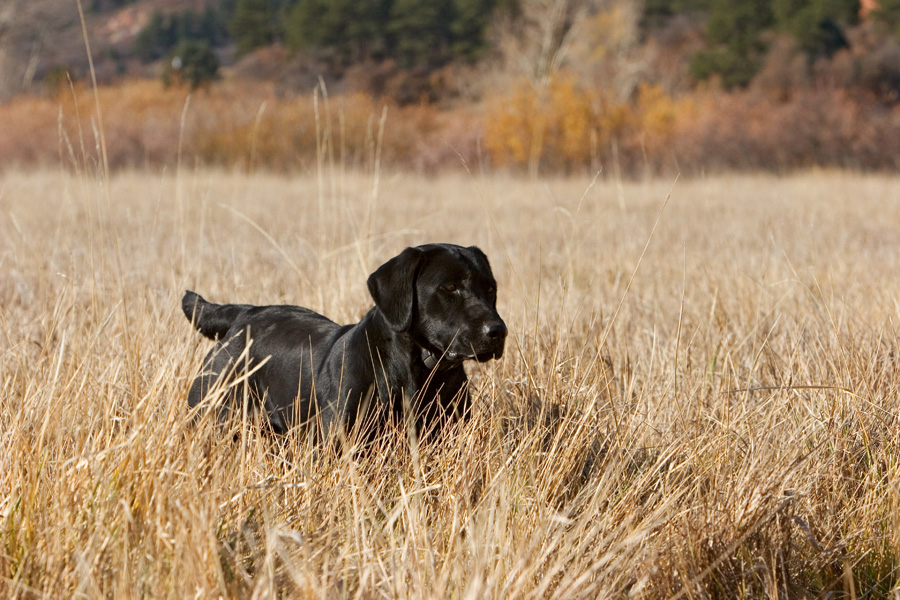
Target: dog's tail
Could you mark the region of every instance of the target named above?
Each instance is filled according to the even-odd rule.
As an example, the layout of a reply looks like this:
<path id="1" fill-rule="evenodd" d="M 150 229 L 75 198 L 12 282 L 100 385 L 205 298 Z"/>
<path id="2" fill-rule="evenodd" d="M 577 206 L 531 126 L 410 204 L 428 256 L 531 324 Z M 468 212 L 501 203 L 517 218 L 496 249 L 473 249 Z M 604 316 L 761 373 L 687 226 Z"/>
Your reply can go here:
<path id="1" fill-rule="evenodd" d="M 182 309 L 186 317 L 200 333 L 213 340 L 222 339 L 226 334 L 238 316 L 246 310 L 247 306 L 231 304 L 223 305 L 208 302 L 198 294 L 192 291 L 187 290 L 182 300 Z"/>

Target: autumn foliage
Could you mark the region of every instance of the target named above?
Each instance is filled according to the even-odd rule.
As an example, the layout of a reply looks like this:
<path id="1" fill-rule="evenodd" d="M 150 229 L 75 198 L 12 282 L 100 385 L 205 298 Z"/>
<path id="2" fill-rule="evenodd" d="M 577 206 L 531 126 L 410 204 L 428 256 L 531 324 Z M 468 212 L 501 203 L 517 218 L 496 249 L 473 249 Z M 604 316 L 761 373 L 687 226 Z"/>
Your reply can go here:
<path id="1" fill-rule="evenodd" d="M 249 170 L 308 171 L 326 163 L 348 169 L 369 170 L 379 167 L 430 172 L 465 165 L 527 173 L 619 173 L 626 176 L 742 170 L 788 170 L 816 166 L 874 170 L 895 169 L 900 155 L 900 110 L 873 98 L 840 89 L 795 89 L 784 98 L 773 99 L 766 89 L 725 92 L 713 89 L 673 98 L 658 85 L 640 84 L 631 98 L 618 99 L 609 91 L 585 85 L 563 70 L 540 86 L 523 80 L 506 91 L 488 93 L 482 103 L 453 108 L 424 102 L 407 105 L 361 92 L 329 95 L 321 86 L 309 95 L 286 96 L 271 83 L 246 84 L 234 79 L 192 92 L 186 87 L 166 87 L 156 81 L 137 80 L 93 91 L 85 86 L 60 85 L 54 95 L 18 97 L 0 107 L 0 159 L 5 166 L 67 165 L 78 168 L 106 161 L 111 168 L 167 168 L 178 164 L 216 166 Z"/>
<path id="2" fill-rule="evenodd" d="M 464 149 L 477 146 L 453 132 L 457 123 L 467 123 L 472 119 L 464 115 L 454 118 L 431 107 L 416 105 L 402 106 L 360 93 L 331 97 L 321 88 L 308 96 L 283 97 L 272 84 L 245 85 L 226 83 L 192 93 L 185 87 L 164 87 L 159 82 L 142 80 L 99 89 L 96 94 L 83 87 L 64 88 L 54 97 L 21 96 L 0 107 L 0 155 L 6 165 L 44 165 L 61 163 L 77 167 L 101 161 L 103 144 L 111 168 L 157 168 L 181 164 L 222 166 L 230 168 L 292 171 L 310 168 L 323 161 L 364 170 L 383 160 L 384 164 L 431 171 L 456 153 L 431 138 L 446 130 L 443 145 L 454 143 Z"/>
<path id="3" fill-rule="evenodd" d="M 752 170 L 781 171 L 819 166 L 871 170 L 895 169 L 900 151 L 900 110 L 839 90 L 799 90 L 783 101 L 774 101 L 755 90 L 740 92 L 702 91 L 683 98 L 673 98 L 657 85 L 641 84 L 633 100 L 617 101 L 601 91 L 579 87 L 571 76 L 562 75 L 540 90 L 523 83 L 492 105 L 485 122 L 485 145 L 495 166 L 527 167 L 533 172 L 568 172 L 612 168 L 634 175 L 659 173 Z"/>
<path id="4" fill-rule="evenodd" d="M 635 101 L 617 101 L 601 91 L 581 88 L 572 75 L 562 73 L 541 89 L 536 89 L 523 82 L 504 100 L 497 100 L 489 112 L 485 126 L 485 144 L 496 166 L 529 165 L 531 170 L 574 171 L 589 166 L 595 168 L 615 162 L 618 169 L 620 152 L 630 167 L 634 157 L 640 154 L 662 155 L 671 142 L 679 121 L 692 115 L 694 104 L 689 100 L 676 100 L 667 95 L 658 86 L 640 85 Z"/>

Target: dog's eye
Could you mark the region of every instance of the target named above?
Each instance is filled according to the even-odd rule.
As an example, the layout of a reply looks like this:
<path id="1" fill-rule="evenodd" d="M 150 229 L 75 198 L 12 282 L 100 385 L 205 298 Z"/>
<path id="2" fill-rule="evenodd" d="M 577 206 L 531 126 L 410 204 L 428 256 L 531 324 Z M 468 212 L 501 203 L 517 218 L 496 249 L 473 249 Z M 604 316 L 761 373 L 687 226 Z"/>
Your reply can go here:
<path id="1" fill-rule="evenodd" d="M 452 293 L 453 292 L 457 291 L 458 287 L 455 283 L 445 283 L 442 287 L 444 291 Z"/>

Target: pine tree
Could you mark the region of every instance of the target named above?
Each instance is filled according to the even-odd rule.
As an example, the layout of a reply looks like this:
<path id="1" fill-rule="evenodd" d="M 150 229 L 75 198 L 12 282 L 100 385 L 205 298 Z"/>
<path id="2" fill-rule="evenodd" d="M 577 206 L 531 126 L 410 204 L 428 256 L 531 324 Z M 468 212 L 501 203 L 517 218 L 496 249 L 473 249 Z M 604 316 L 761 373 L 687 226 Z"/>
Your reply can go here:
<path id="1" fill-rule="evenodd" d="M 313 47 L 329 50 L 332 55 L 346 62 L 359 61 L 385 52 L 387 20 L 390 8 L 390 0 L 300 0 L 288 11 L 286 33 L 289 46 L 294 49 Z"/>
<path id="2" fill-rule="evenodd" d="M 776 24 L 778 28 L 791 34 L 801 48 L 812 61 L 821 56 L 831 57 L 838 49 L 849 47 L 843 31 L 844 26 L 855 24 L 858 20 L 859 0 L 773 0 L 772 5 Z"/>
<path id="3" fill-rule="evenodd" d="M 327 45 L 326 40 L 330 40 L 335 32 L 329 31 L 325 23 L 325 15 L 328 9 L 328 0 L 300 0 L 287 11 L 286 28 L 286 39 L 289 47 L 295 50 L 315 46 L 322 46 Z"/>
<path id="4" fill-rule="evenodd" d="M 408 68 L 422 66 L 432 66 L 441 62 L 446 55 L 449 27 L 450 0 L 394 0 L 390 13 L 388 28 L 392 43 L 393 50 L 401 66 Z"/>
<path id="5" fill-rule="evenodd" d="M 164 81 L 169 82 L 173 77 L 187 83 L 193 90 L 218 78 L 219 62 L 207 41 L 183 39 L 173 51 L 173 59 L 171 63 L 171 69 L 164 74 Z"/>
<path id="6" fill-rule="evenodd" d="M 466 60 L 473 61 L 479 57 L 485 49 L 484 35 L 496 4 L 494 0 L 453 0 L 452 4 L 453 14 L 449 29 L 452 37 L 452 44 L 451 51 L 454 56 Z"/>
<path id="7" fill-rule="evenodd" d="M 270 0 L 237 0 L 232 18 L 230 22 L 230 30 L 239 54 L 244 54 L 260 47 L 270 44 L 274 38 L 273 22 L 275 14 L 274 8 Z"/>
<path id="8" fill-rule="evenodd" d="M 707 37 L 712 44 L 712 48 L 695 56 L 691 65 L 692 75 L 697 79 L 705 79 L 718 74 L 726 87 L 746 86 L 759 70 L 766 50 L 766 45 L 762 39 L 762 32 L 772 25 L 773 17 L 770 0 L 712 0 L 710 16 L 706 29 Z"/>
<path id="9" fill-rule="evenodd" d="M 392 4 L 391 0 L 335 0 L 332 5 L 334 11 L 340 6 L 341 18 L 346 24 L 345 30 L 349 59 L 354 61 L 372 57 L 379 57 L 387 51 L 388 23 Z"/>
<path id="10" fill-rule="evenodd" d="M 206 41 L 213 47 L 221 46 L 228 42 L 229 38 L 225 20 L 219 10 L 212 6 L 207 6 L 199 19 L 198 30 L 198 38 Z"/>
<path id="11" fill-rule="evenodd" d="M 682 13 L 693 13 L 704 14 L 708 12 L 711 4 L 710 0 L 645 0 L 639 24 L 640 29 L 643 34 L 647 34 L 649 31 L 663 27 L 670 18 Z"/>
<path id="12" fill-rule="evenodd" d="M 165 16 L 159 11 L 154 11 L 148 23 L 139 33 L 135 41 L 134 48 L 135 54 L 143 61 L 148 62 L 156 60 L 166 55 L 169 51 L 178 42 L 178 36 L 172 19 Z"/>

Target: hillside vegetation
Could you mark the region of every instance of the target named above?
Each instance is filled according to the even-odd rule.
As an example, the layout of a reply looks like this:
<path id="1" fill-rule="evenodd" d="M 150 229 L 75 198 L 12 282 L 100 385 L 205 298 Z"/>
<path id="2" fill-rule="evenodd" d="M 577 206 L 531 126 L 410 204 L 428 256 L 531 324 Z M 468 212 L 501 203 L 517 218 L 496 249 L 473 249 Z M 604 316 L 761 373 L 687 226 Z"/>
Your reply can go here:
<path id="1" fill-rule="evenodd" d="M 91 87 L 97 78 L 111 167 L 174 167 L 180 158 L 196 165 L 309 172 L 327 138 L 341 142 L 327 151 L 360 164 L 378 143 L 378 131 L 388 122 L 381 164 L 429 172 L 478 163 L 479 168 L 529 173 L 610 174 L 629 176 L 750 170 L 789 171 L 813 166 L 895 171 L 900 153 L 900 12 L 895 1 L 821 0 L 799 3 L 786 0 L 681 0 L 674 2 L 615 0 L 368 0 L 360 2 L 305 0 L 223 0 L 187 4 L 173 0 L 98 1 L 86 3 L 83 17 L 68 0 L 11 0 L 0 16 L 0 118 L 0 159 L 4 165 L 69 165 L 67 145 L 80 136 L 92 147 L 101 130 Z M 90 44 L 94 69 L 91 75 L 85 41 Z"/>

